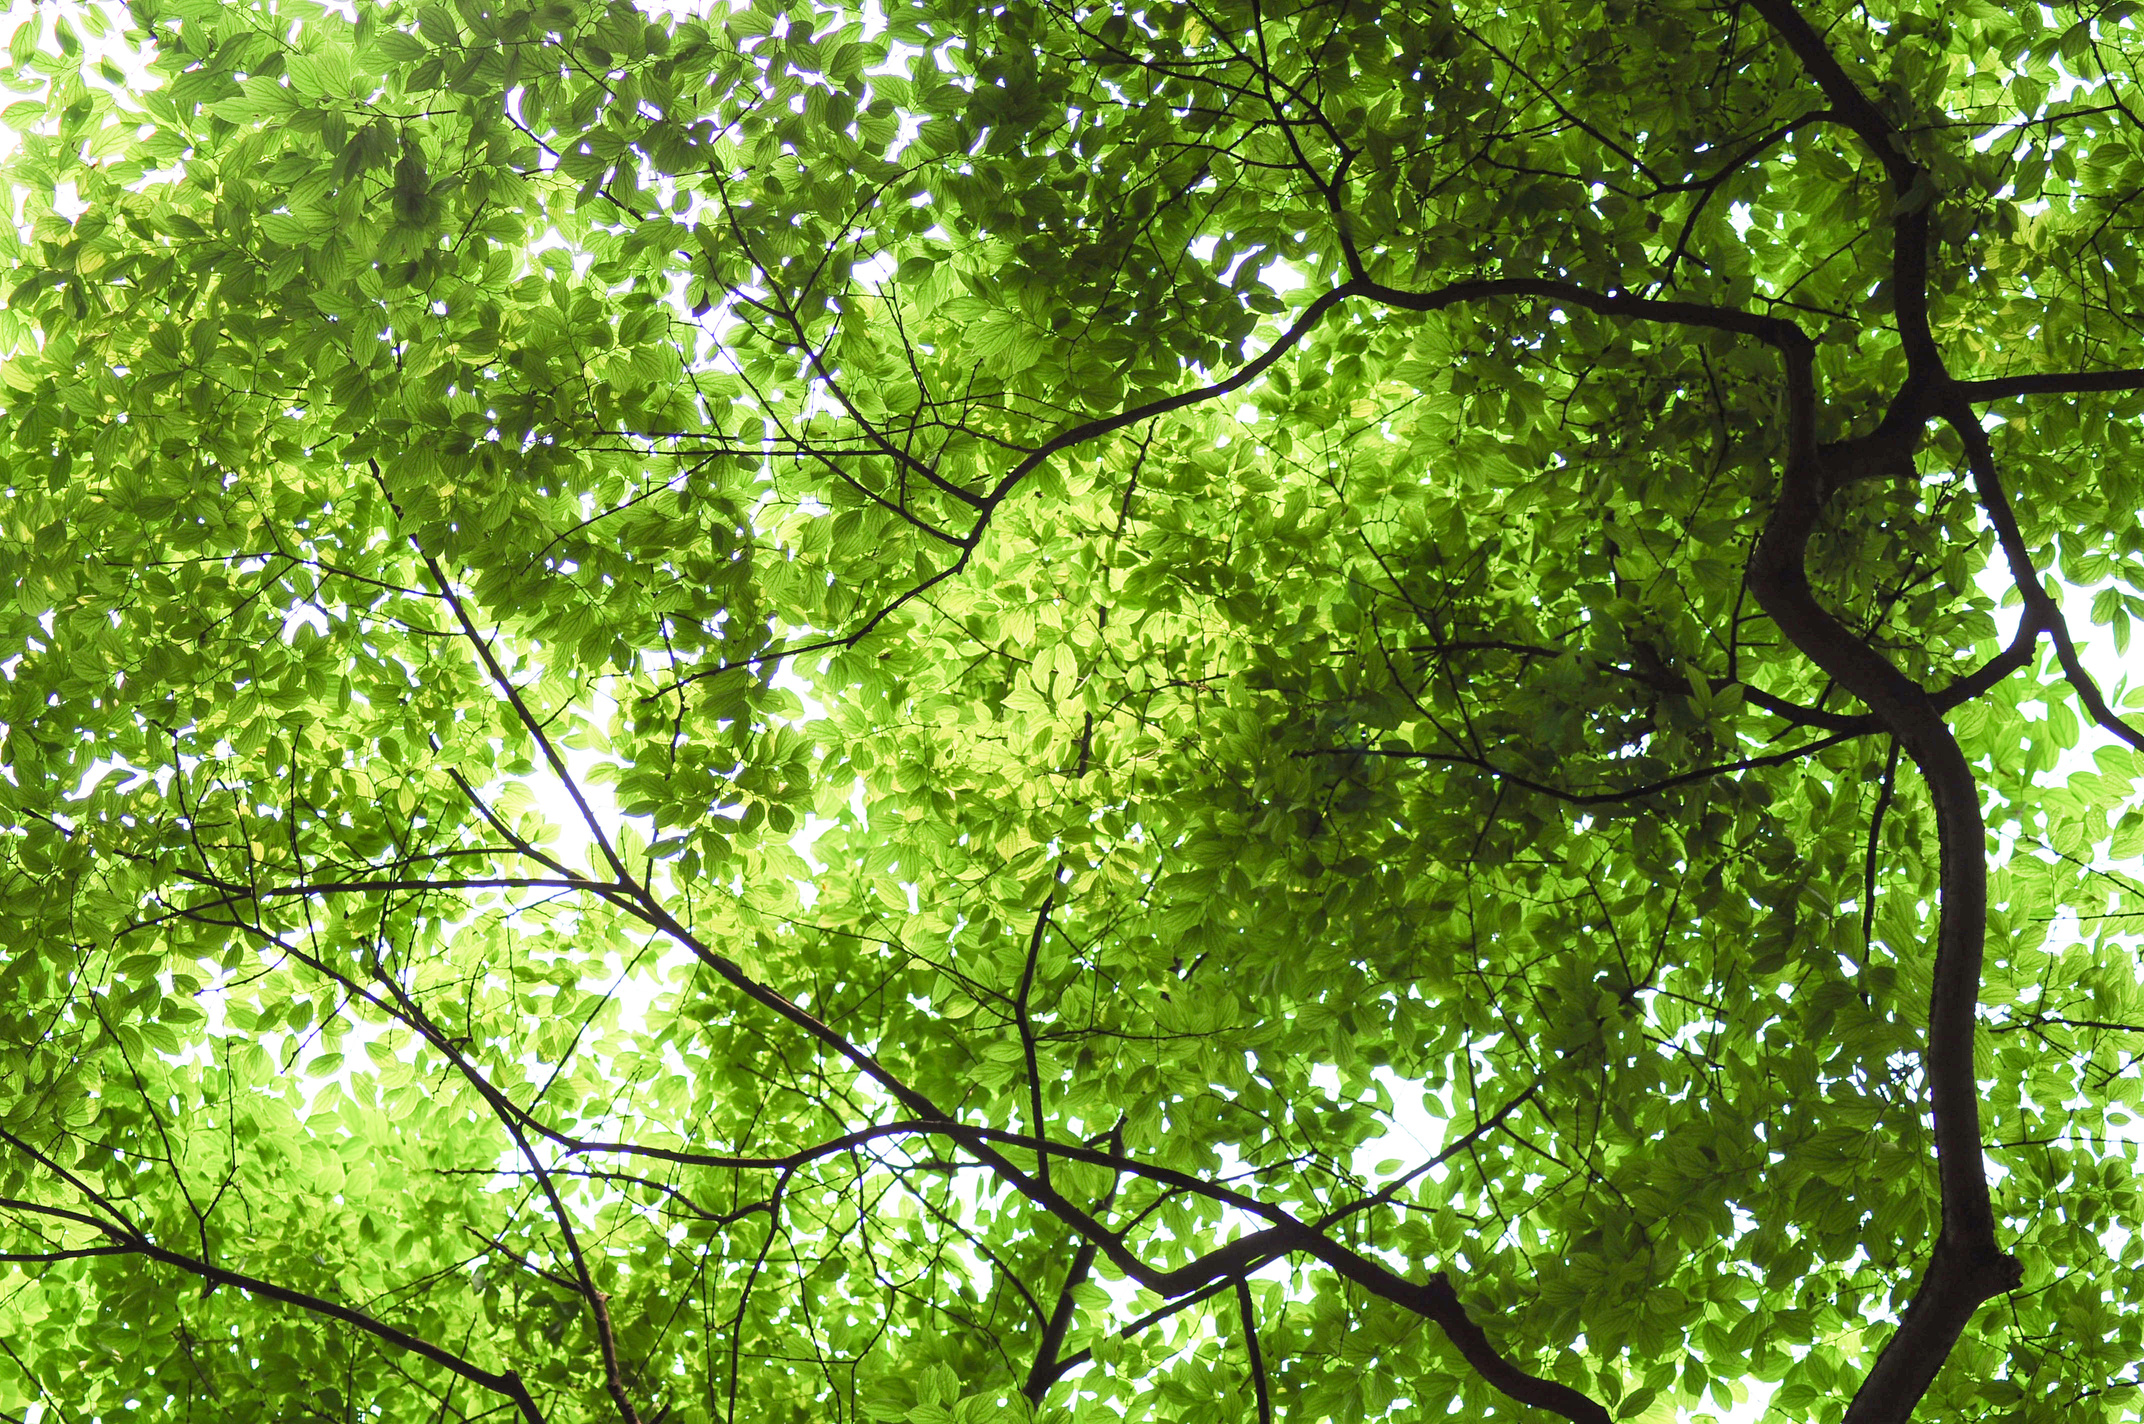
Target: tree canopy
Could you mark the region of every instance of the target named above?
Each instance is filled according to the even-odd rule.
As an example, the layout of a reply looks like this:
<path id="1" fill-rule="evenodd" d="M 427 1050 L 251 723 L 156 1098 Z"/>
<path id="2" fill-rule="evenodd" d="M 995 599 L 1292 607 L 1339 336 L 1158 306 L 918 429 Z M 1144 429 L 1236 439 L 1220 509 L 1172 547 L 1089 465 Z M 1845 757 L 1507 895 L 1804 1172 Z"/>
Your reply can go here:
<path id="1" fill-rule="evenodd" d="M 2136 6 L 1813 0 L 1331 0 L 735 2 L 693 14 L 577 0 L 136 0 L 122 12 L 49 1 L 13 29 L 0 462 L 0 1414 L 52 1419 L 746 1421 L 1609 1419 L 2136 1420 L 2144 1343 L 2137 1140 L 2143 744 L 2114 668 L 2144 607 L 2143 31 Z"/>

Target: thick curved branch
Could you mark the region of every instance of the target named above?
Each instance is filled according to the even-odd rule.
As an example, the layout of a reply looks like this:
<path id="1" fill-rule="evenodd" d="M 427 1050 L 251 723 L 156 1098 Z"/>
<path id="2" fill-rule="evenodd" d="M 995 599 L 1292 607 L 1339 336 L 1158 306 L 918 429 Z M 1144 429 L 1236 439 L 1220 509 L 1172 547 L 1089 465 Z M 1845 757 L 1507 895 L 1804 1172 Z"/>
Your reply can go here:
<path id="1" fill-rule="evenodd" d="M 1918 169 L 1905 154 L 1895 125 L 1848 75 L 1823 38 L 1790 0 L 1752 0 L 1752 6 L 1780 37 L 1830 103 L 1835 118 L 1858 136 L 1901 191 L 1910 186 Z"/>
<path id="2" fill-rule="evenodd" d="M 1910 157 L 1902 130 L 1849 76 L 1824 39 L 1791 0 L 1752 0 L 1752 7 L 1765 19 L 1830 103 L 1835 118 L 1854 133 L 1884 169 L 1894 194 L 1891 296 L 1897 328 L 1914 382 L 1942 379 L 1942 360 L 1929 323 L 1928 298 L 1930 219 L 1935 197 L 1927 171 Z"/>
<path id="3" fill-rule="evenodd" d="M 1785 637 L 1871 711 L 1920 769 L 1936 811 L 1940 846 L 1939 915 L 1924 1066 L 1930 1090 L 1941 1197 L 1941 1226 L 1927 1266 L 1906 1312 L 1847 1409 L 1846 1424 L 1903 1424 L 1927 1389 L 1981 1303 L 2017 1287 L 2022 1267 L 1998 1246 L 1983 1151 L 1972 1046 L 1984 949 L 1987 888 L 1986 841 L 1977 786 L 1970 766 L 1930 695 L 1819 604 L 1807 579 L 1806 552 L 1828 492 L 1839 484 L 1829 466 L 1835 456 L 1816 442 L 1817 401 L 1812 347 L 1786 353 L 1789 406 L 1788 455 L 1778 498 L 1755 547 L 1748 574 L 1751 591 Z"/>

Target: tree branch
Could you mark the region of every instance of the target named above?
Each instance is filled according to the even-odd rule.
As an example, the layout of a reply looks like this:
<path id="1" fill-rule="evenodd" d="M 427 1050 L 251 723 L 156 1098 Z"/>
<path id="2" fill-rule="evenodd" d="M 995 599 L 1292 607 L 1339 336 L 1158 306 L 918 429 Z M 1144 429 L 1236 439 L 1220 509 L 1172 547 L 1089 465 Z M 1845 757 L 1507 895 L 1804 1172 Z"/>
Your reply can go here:
<path id="1" fill-rule="evenodd" d="M 1930 218 L 1936 199 L 1928 172 L 1910 157 L 1905 137 L 1898 127 L 1850 77 L 1822 37 L 1790 0 L 1752 0 L 1752 6 L 1780 37 L 1830 103 L 1837 120 L 1853 131 L 1884 169 L 1893 191 L 1891 298 L 1896 325 L 1907 360 L 1908 390 L 1944 379 L 1943 363 L 1928 320 Z"/>
<path id="2" fill-rule="evenodd" d="M 1049 926 L 1049 918 L 1056 896 L 1052 890 L 1037 913 L 1015 998 L 1015 1020 L 1023 1051 L 1029 1090 L 1031 1129 L 1038 1144 L 1036 1153 L 1037 1175 L 1046 1185 L 1049 1180 L 1049 1163 L 1036 1040 L 1030 1013 L 1030 1000 L 1041 947 Z"/>
<path id="3" fill-rule="evenodd" d="M 1988 434 L 1961 399 L 1945 415 L 1963 443 L 1980 501 L 1995 530 L 2015 586 L 2024 601 L 2028 620 L 2049 632 L 2066 679 L 2096 724 L 2138 750 L 2144 750 L 2144 735 L 2108 706 L 2096 683 L 2084 667 L 2058 602 L 2046 589 L 2033 562 L 1999 475 Z"/>
<path id="4" fill-rule="evenodd" d="M 1939 915 L 1924 1066 L 1931 1093 L 1942 1221 L 1930 1260 L 1901 1321 L 1848 1406 L 1846 1424 L 1904 1424 L 1981 1303 L 2016 1287 L 2022 1277 L 2019 1262 L 1998 1247 L 1983 1154 L 1973 1043 L 1985 934 L 1987 879 L 1985 832 L 1973 770 L 1929 695 L 1818 603 L 1807 579 L 1806 550 L 1829 491 L 1836 488 L 1833 448 L 1819 449 L 1813 349 L 1786 352 L 1788 399 L 1787 461 L 1777 499 L 1760 535 L 1749 566 L 1748 583 L 1767 615 L 1803 654 L 1869 708 L 1920 769 L 1936 811 L 1940 846 Z M 1767 14 L 1781 6 L 1764 0 Z"/>
<path id="5" fill-rule="evenodd" d="M 1895 189 L 1902 191 L 1910 186 L 1918 170 L 1904 152 L 1896 127 L 1844 70 L 1824 39 L 1790 0 L 1751 0 L 1751 6 L 1777 33 L 1827 99 L 1838 122 L 1852 130 L 1884 168 Z"/>
<path id="6" fill-rule="evenodd" d="M 2006 377 L 1955 381 L 1952 388 L 1957 397 L 1969 403 L 1984 403 L 2039 394 L 2075 394 L 2130 391 L 2144 388 L 2144 370 L 2129 369 L 2064 373 L 2032 373 Z"/>
<path id="7" fill-rule="evenodd" d="M 390 1345 L 421 1357 L 512 1402 L 526 1424 L 544 1424 L 544 1417 L 516 1371 L 489 1372 L 461 1356 L 352 1307 L 227 1268 L 160 1246 L 132 1228 L 64 1209 L 11 1199 L 0 1199 L 0 1207 L 56 1216 L 95 1228 L 113 1243 L 108 1247 L 90 1248 L 54 1255 L 11 1255 L 0 1259 L 15 1261 L 63 1259 L 79 1256 L 133 1254 L 185 1271 L 211 1286 L 227 1286 L 343 1323 Z"/>
<path id="8" fill-rule="evenodd" d="M 1587 806 L 1624 803 L 1720 775 L 1786 764 L 1855 739 L 1878 729 L 1874 722 L 1814 740 L 1784 751 L 1703 767 L 1622 790 L 1580 793 L 1554 787 L 1496 767 L 1485 759 L 1467 754 L 1373 748 L 1320 748 L 1290 753 L 1295 757 L 1316 756 L 1373 757 L 1466 766 L 1503 781 L 1571 805 Z"/>
<path id="9" fill-rule="evenodd" d="M 1871 818 L 1865 857 L 1865 880 L 1862 910 L 1864 947 L 1872 946 L 1882 827 L 1896 788 L 1896 775 L 1900 749 L 1896 737 L 1889 740 L 1884 771 L 1876 803 Z"/>
<path id="10" fill-rule="evenodd" d="M 1099 1247 L 1094 1237 L 1081 1237 L 1045 1327 L 1022 1394 L 1039 1408 L 1051 1386 L 1071 1367 L 1074 1361 L 1060 1362 L 1059 1355 L 1076 1306 L 1075 1291 L 1090 1278 Z M 1113 1204 L 1121 1175 L 1114 1175 L 1099 1207 L 1105 1211 Z M 1121 1122 L 1108 1136 L 1113 1151 L 1121 1151 Z M 1081 1351 L 1076 1360 L 1089 1358 L 1089 1352 Z"/>
<path id="11" fill-rule="evenodd" d="M 1599 292 L 1570 282 L 1541 278 L 1488 278 L 1459 281 L 1431 291 L 1414 292 L 1366 280 L 1351 282 L 1336 290 L 1354 289 L 1359 294 L 1400 310 L 1422 313 L 1440 311 L 1465 303 L 1502 297 L 1539 298 L 1570 305 L 1601 315 L 1748 335 L 1774 347 L 1790 347 L 1808 339 L 1798 326 L 1786 319 L 1696 302 L 1650 298 L 1619 291 Z"/>
<path id="12" fill-rule="evenodd" d="M 1255 1309 L 1247 1277 L 1238 1275 L 1234 1282 L 1250 1375 L 1254 1386 L 1259 1424 L 1273 1424 L 1273 1409 L 1263 1356 L 1258 1336 Z"/>

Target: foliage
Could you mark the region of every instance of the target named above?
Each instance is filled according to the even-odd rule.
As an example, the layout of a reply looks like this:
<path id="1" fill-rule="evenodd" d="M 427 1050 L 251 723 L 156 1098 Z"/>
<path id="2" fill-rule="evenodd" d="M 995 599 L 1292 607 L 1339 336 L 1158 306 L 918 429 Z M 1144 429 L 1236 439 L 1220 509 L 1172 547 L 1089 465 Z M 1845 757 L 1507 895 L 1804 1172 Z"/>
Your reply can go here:
<path id="1" fill-rule="evenodd" d="M 766 0 L 693 18 L 565 0 L 136 0 L 122 22 L 53 2 L 16 28 L 6 292 L 0 822 L 1 1409 L 57 1419 L 984 1419 L 1670 1418 L 1726 1410 L 1764 1382 L 1776 1419 L 2136 1419 L 2139 1076 L 2137 735 L 2088 675 L 2076 641 L 2126 650 L 2140 581 L 2144 39 L 2133 7 L 1671 0 L 891 3 L 857 12 Z M 146 46 L 146 83 L 112 63 L 118 41 Z"/>

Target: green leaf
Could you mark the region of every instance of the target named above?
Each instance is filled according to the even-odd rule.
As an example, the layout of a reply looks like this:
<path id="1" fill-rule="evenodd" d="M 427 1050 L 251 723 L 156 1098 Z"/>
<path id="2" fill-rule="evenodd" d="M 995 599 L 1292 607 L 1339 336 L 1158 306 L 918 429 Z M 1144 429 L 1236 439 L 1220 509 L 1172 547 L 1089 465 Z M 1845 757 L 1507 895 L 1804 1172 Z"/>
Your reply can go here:
<path id="1" fill-rule="evenodd" d="M 1836 1418 L 1892 1347 L 1941 1369 L 1874 1412 L 1937 1422 L 2088 1409 L 2144 1355 L 2136 1165 L 2107 1139 L 2137 1112 L 2138 733 L 2119 656 L 2138 613 L 2144 344 L 2121 302 L 2139 275 L 2134 24 L 1974 3 L 1914 15 L 1840 5 L 1044 7 L 902 0 L 877 18 L 767 3 L 695 17 L 578 0 L 470 0 L 276 15 L 181 1 L 16 26 L 0 365 L 0 1249 L 36 1288 L 0 1292 L 0 1411 L 203 1418 L 696 1417 L 723 1399 L 765 1418 L 1202 1420 L 1520 1417 L 1518 1396 L 1651 1424 L 1764 1396 L 1780 1418 Z M 2019 583 L 2056 594 L 2074 659 L 2009 639 Z M 1916 1291 L 1973 1300 L 2022 1271 L 1942 1340 L 1917 1339 Z M 1995 1226 L 1931 1252 L 1957 1201 L 1986 1162 Z"/>

